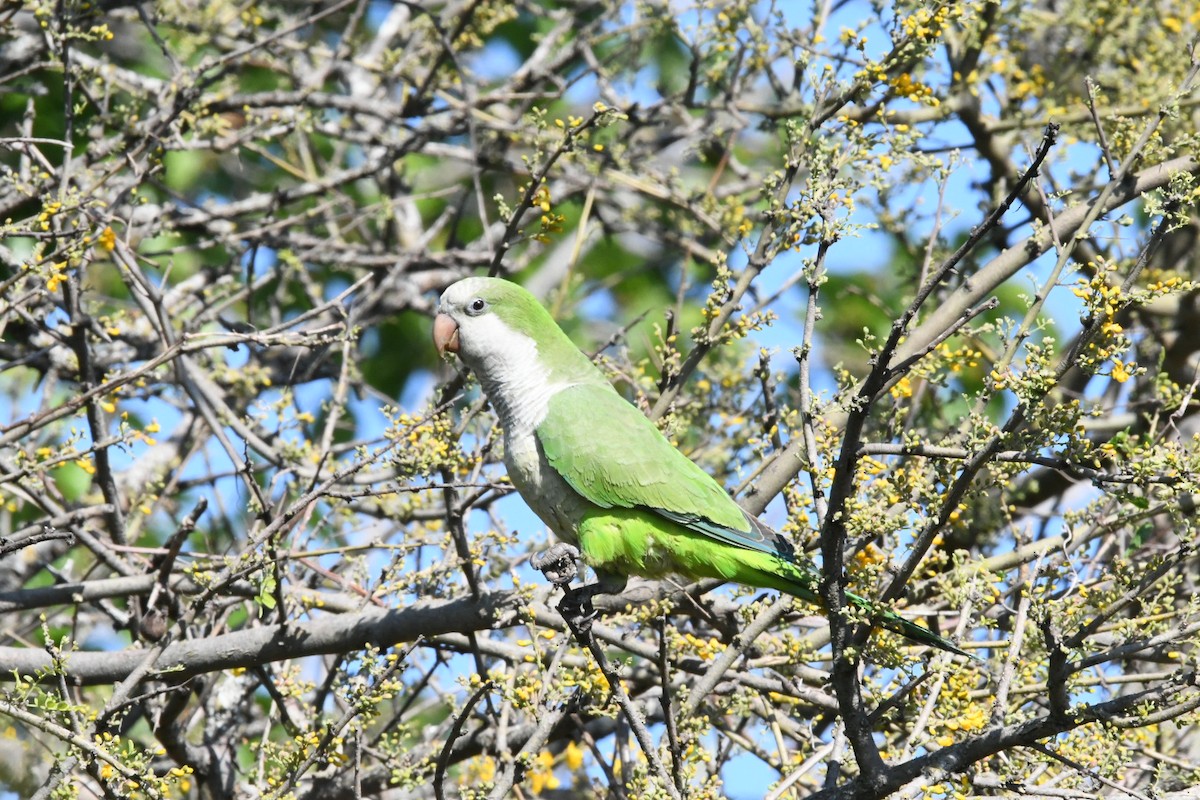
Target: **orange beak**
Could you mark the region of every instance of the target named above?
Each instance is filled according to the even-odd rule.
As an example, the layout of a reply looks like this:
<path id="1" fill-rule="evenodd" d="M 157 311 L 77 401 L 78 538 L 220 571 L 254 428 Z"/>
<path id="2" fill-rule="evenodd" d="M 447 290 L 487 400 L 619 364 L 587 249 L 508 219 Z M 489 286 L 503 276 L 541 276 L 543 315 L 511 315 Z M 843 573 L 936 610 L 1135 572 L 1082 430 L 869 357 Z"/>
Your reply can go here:
<path id="1" fill-rule="evenodd" d="M 439 313 L 435 318 L 433 329 L 433 340 L 439 354 L 444 356 L 446 352 L 458 353 L 459 349 L 459 328 L 452 318 L 445 314 Z"/>

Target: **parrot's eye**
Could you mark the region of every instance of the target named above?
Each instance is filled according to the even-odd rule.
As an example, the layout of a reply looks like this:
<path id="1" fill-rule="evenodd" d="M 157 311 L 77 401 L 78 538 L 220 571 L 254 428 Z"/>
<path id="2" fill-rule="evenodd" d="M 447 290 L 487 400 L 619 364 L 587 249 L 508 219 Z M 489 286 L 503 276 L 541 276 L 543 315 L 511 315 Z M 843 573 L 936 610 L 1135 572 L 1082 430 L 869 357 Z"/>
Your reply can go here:
<path id="1" fill-rule="evenodd" d="M 467 306 L 467 310 L 469 314 L 476 315 L 480 314 L 487 308 L 487 304 L 485 300 L 481 298 L 474 298 Z"/>

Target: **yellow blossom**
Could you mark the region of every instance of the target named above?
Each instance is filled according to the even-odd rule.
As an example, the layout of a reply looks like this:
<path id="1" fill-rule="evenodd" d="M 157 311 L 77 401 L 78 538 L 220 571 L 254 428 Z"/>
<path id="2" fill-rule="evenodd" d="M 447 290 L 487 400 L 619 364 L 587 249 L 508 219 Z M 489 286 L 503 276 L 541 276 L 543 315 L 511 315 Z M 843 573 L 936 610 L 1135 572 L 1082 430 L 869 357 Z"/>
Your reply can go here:
<path id="1" fill-rule="evenodd" d="M 548 751 L 542 750 L 534 759 L 529 772 L 530 788 L 533 794 L 538 794 L 547 789 L 553 790 L 562 785 L 553 772 L 554 762 L 554 756 Z"/>
<path id="2" fill-rule="evenodd" d="M 63 270 L 66 268 L 66 261 L 54 263 L 51 268 L 51 273 L 46 282 L 46 289 L 50 292 L 56 292 L 61 284 L 66 281 L 67 276 Z"/>
<path id="3" fill-rule="evenodd" d="M 857 568 L 864 568 L 873 564 L 880 563 L 884 560 L 882 552 L 872 544 L 868 543 L 865 547 L 854 554 L 854 561 Z"/>
<path id="4" fill-rule="evenodd" d="M 568 769 L 574 771 L 578 771 L 583 767 L 584 751 L 576 742 L 572 741 L 566 746 L 565 755 L 565 763 Z"/>
<path id="5" fill-rule="evenodd" d="M 477 756 L 468 762 L 466 772 L 459 781 L 463 784 L 468 782 L 475 783 L 491 783 L 495 780 L 496 765 L 495 760 L 489 756 Z"/>

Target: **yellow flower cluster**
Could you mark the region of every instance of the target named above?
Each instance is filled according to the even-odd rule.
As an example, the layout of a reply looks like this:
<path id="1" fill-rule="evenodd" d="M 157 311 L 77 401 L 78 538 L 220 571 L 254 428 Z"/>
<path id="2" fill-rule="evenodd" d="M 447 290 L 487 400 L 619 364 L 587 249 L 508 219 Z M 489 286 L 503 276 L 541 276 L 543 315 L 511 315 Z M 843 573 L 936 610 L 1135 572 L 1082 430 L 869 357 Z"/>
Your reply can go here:
<path id="1" fill-rule="evenodd" d="M 316 688 L 312 681 L 300 679 L 301 672 L 298 668 L 290 667 L 282 670 L 275 684 L 281 697 L 294 697 L 301 698 Z"/>
<path id="2" fill-rule="evenodd" d="M 46 280 L 46 287 L 47 291 L 52 293 L 58 291 L 59 286 L 68 279 L 65 270 L 67 266 L 67 261 L 60 261 L 52 264 L 50 268 L 50 273 Z"/>
<path id="3" fill-rule="evenodd" d="M 913 394 L 913 386 L 911 376 L 906 374 L 894 383 L 888 390 L 889 393 L 894 400 L 901 400 L 911 398 Z"/>
<path id="4" fill-rule="evenodd" d="M 36 220 L 37 226 L 43 231 L 50 231 L 51 219 L 62 210 L 63 204 L 57 201 L 46 202 Z"/>
<path id="5" fill-rule="evenodd" d="M 1152 281 L 1147 284 L 1147 290 L 1153 294 L 1163 294 L 1187 288 L 1184 284 L 1187 283 L 1177 275 L 1167 277 Z"/>
<path id="6" fill-rule="evenodd" d="M 1113 286 L 1108 284 L 1103 273 L 1098 273 L 1089 280 L 1081 278 L 1077 286 L 1071 291 L 1075 296 L 1087 301 L 1094 313 L 1099 313 L 1106 317 L 1113 317 L 1123 304 L 1122 289 L 1118 286 Z"/>
<path id="7" fill-rule="evenodd" d="M 852 563 L 850 568 L 852 573 L 868 569 L 875 565 L 886 562 L 883 552 L 872 544 L 868 543 L 866 546 L 856 552 L 853 557 Z"/>
<path id="8" fill-rule="evenodd" d="M 550 242 L 550 234 L 559 233 L 563 231 L 566 219 L 564 215 L 552 213 L 552 203 L 549 188 L 544 184 L 536 189 L 533 199 L 533 205 L 543 212 L 539 219 L 541 229 L 532 237 L 537 241 L 544 244 Z"/>
<path id="9" fill-rule="evenodd" d="M 1119 286 L 1113 285 L 1108 281 L 1104 270 L 1097 270 L 1091 279 L 1081 279 L 1072 291 L 1075 296 L 1084 299 L 1088 312 L 1099 325 L 1099 335 L 1094 338 L 1080 357 L 1080 363 L 1086 370 L 1099 371 L 1105 362 L 1111 362 L 1110 374 L 1115 381 L 1123 383 L 1138 372 L 1136 361 L 1125 361 L 1122 357 L 1130 345 L 1123 328 L 1114 318 L 1126 306 L 1144 299 L 1130 296 Z"/>
<path id="10" fill-rule="evenodd" d="M 906 36 L 917 40 L 928 41 L 936 39 L 941 35 L 947 22 L 962 17 L 964 13 L 963 9 L 954 4 L 939 5 L 936 9 L 921 8 L 903 21 L 903 28 Z"/>
<path id="11" fill-rule="evenodd" d="M 888 80 L 888 85 L 897 96 L 935 107 L 940 104 L 940 100 L 935 96 L 931 87 L 919 81 L 914 80 L 910 74 L 906 72 L 895 76 Z"/>
<path id="12" fill-rule="evenodd" d="M 97 774 L 121 795 L 121 790 L 150 797 L 170 797 L 176 787 L 179 794 L 186 795 L 191 789 L 191 777 L 194 773 L 194 768 L 186 764 L 173 767 L 160 776 L 151 769 L 152 756 L 165 754 L 163 748 L 157 747 L 152 751 L 143 749 L 132 740 L 122 738 L 108 731 L 93 735 L 92 739 L 97 751 L 106 755 L 97 758 Z"/>
<path id="13" fill-rule="evenodd" d="M 965 367 L 973 369 L 978 367 L 979 360 L 983 358 L 983 352 L 969 345 L 963 345 L 954 349 L 947 341 L 940 345 L 938 349 L 948 368 L 953 372 L 959 372 Z"/>
<path id="14" fill-rule="evenodd" d="M 984 705 L 973 699 L 971 695 L 977 681 L 977 676 L 970 670 L 956 670 L 946 680 L 939 698 L 939 721 L 931 723 L 930 732 L 938 746 L 947 747 L 954 743 L 958 734 L 980 731 L 988 725 L 988 715 Z"/>
<path id="15" fill-rule="evenodd" d="M 683 647 L 692 652 L 703 661 L 709 661 L 726 649 L 726 644 L 713 637 L 699 637 L 689 632 L 681 635 Z"/>
<path id="16" fill-rule="evenodd" d="M 484 755 L 474 757 L 467 762 L 466 769 L 459 778 L 459 784 L 463 786 L 492 783 L 495 779 L 496 773 L 496 763 L 493 757 Z"/>
<path id="17" fill-rule="evenodd" d="M 516 709 L 532 709 L 535 702 L 543 689 L 543 684 L 536 674 L 527 670 L 519 672 L 511 688 L 507 693 Z M 554 636 L 554 632 L 547 632 Z"/>
<path id="18" fill-rule="evenodd" d="M 596 696 L 602 696 L 607 697 L 610 691 L 610 686 L 607 678 L 592 661 L 589 665 L 576 668 L 564 668 L 562 672 L 561 686 L 568 688 L 579 687 L 589 694 Z"/>
<path id="19" fill-rule="evenodd" d="M 533 794 L 537 795 L 548 789 L 552 790 L 560 787 L 561 783 L 553 773 L 555 760 L 553 754 L 544 749 L 534 758 L 527 774 L 530 782 L 530 788 Z"/>
<path id="20" fill-rule="evenodd" d="M 403 474 L 429 475 L 443 468 L 450 469 L 460 474 L 466 471 L 467 467 L 462 451 L 453 443 L 454 430 L 451 420 L 444 413 L 422 419 L 404 412 L 393 417 L 391 424 L 385 432 L 385 438 L 398 444 L 393 462 Z M 387 415 L 391 409 L 384 409 Z"/>

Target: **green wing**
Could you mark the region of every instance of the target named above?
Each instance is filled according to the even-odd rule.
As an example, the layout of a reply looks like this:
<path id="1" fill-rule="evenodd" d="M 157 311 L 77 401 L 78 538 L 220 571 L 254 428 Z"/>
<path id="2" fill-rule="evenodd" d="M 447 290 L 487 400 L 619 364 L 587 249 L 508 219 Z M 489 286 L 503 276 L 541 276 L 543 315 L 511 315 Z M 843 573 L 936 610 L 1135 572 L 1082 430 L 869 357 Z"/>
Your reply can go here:
<path id="1" fill-rule="evenodd" d="M 817 575 L 795 563 L 793 548 L 784 538 L 745 513 L 713 479 L 667 441 L 649 420 L 606 384 L 580 384 L 560 392 L 550 401 L 547 416 L 535 433 L 549 462 L 575 491 L 594 504 L 606 508 L 642 508 L 718 542 L 775 556 L 789 563 L 762 564 L 757 578 L 776 576 L 780 581 L 745 580 L 752 585 L 770 586 L 818 603 Z M 855 594 L 847 593 L 847 600 L 876 618 L 877 623 L 914 641 L 975 658 L 943 637 Z"/>
<path id="2" fill-rule="evenodd" d="M 712 478 L 665 439 L 652 422 L 620 396 L 611 386 L 598 384 L 579 384 L 557 393 L 550 402 L 547 415 L 537 429 L 537 438 L 550 464 L 577 493 L 602 508 L 644 508 L 693 531 L 730 545 L 792 559 L 794 553 L 789 542 L 744 512 Z"/>

